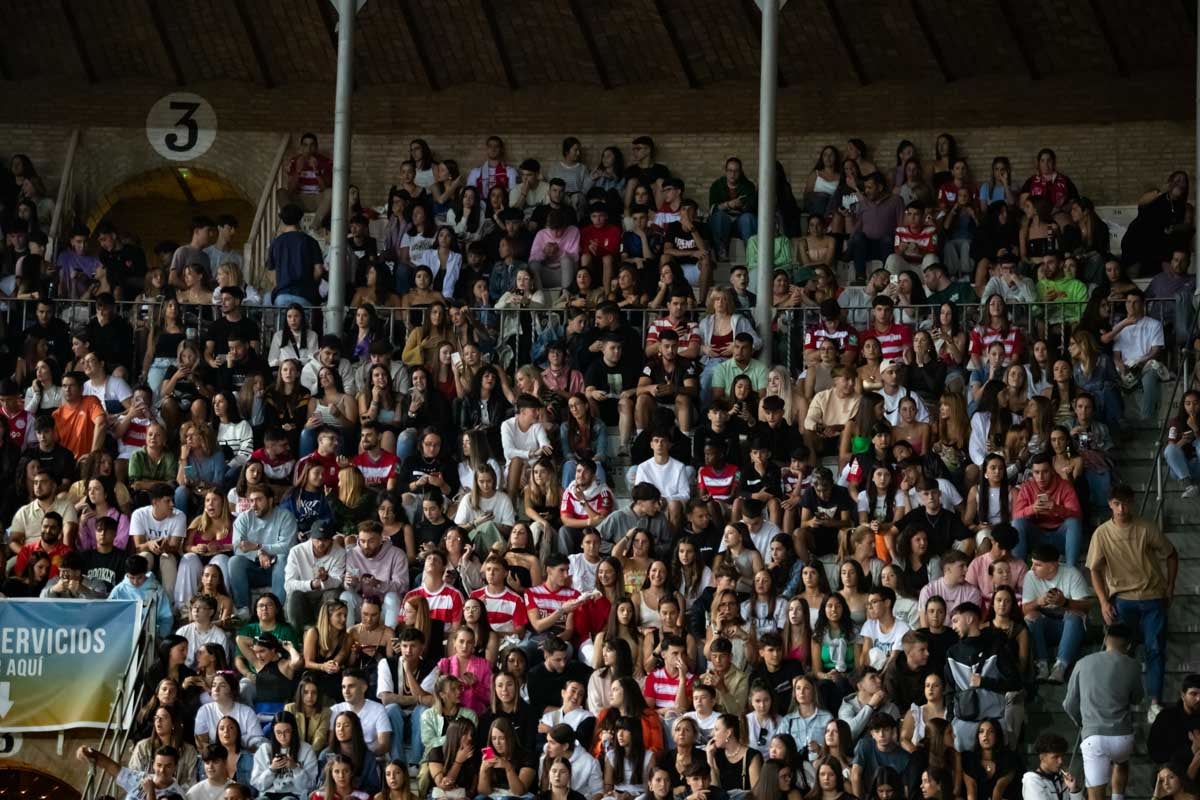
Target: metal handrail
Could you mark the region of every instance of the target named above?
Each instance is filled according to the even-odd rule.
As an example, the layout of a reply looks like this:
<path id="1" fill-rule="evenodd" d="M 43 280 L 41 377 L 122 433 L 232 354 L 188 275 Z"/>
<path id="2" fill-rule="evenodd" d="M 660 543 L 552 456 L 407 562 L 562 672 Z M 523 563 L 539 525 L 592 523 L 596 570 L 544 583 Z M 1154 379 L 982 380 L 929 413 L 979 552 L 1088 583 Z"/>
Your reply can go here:
<path id="1" fill-rule="evenodd" d="M 1151 491 L 1151 484 L 1154 484 L 1156 505 L 1155 518 L 1161 522 L 1164 508 L 1164 494 L 1163 455 L 1170 426 L 1178 399 L 1190 384 L 1189 375 L 1190 362 L 1189 357 L 1191 345 L 1200 330 L 1200 315 L 1195 315 L 1187 336 L 1179 347 L 1179 366 L 1176 383 L 1168 400 L 1164 417 L 1151 451 L 1153 466 L 1144 486 L 1138 514 L 1144 518 Z"/>
<path id="2" fill-rule="evenodd" d="M 247 280 L 264 278 L 266 255 L 271 237 L 268 232 L 274 230 L 272 223 L 278 213 L 276 193 L 282 184 L 281 166 L 292 136 L 286 133 L 281 135 L 280 141 L 272 163 L 270 176 L 265 183 L 257 205 L 253 221 L 243 248 L 243 262 Z"/>
<path id="3" fill-rule="evenodd" d="M 145 674 L 153 660 L 155 636 L 157 627 L 157 601 L 153 599 L 141 607 L 143 614 L 138 636 L 126 669 L 117 685 L 117 691 L 110 709 L 109 717 L 95 748 L 118 763 L 124 763 L 124 753 L 132 726 L 132 719 L 140 698 Z M 89 767 L 87 780 L 81 794 L 82 800 L 90 800 L 110 793 L 115 779 L 104 770 L 97 770 L 94 764 Z"/>
<path id="4" fill-rule="evenodd" d="M 58 243 L 61 233 L 67 200 L 72 195 L 74 162 L 80 136 L 80 130 L 76 128 L 72 130 L 68 143 L 54 208 L 48 233 L 47 252 L 47 259 L 52 262 L 57 254 Z"/>

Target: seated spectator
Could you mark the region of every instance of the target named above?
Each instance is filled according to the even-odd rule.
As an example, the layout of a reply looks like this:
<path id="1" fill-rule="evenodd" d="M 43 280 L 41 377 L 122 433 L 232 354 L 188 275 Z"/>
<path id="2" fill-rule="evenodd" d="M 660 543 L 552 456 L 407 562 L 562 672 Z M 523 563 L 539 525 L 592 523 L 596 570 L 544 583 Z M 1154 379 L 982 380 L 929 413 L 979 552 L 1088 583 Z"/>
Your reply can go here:
<path id="1" fill-rule="evenodd" d="M 367 678 L 363 673 L 356 670 L 349 670 L 343 676 L 341 682 L 342 694 L 344 701 L 333 705 L 330 710 L 335 720 L 340 713 L 347 711 L 355 714 L 361 724 L 364 740 L 368 749 L 376 756 L 386 756 L 390 749 L 392 730 L 388 715 L 380 703 L 366 698 L 368 683 Z"/>
<path id="2" fill-rule="evenodd" d="M 1067 563 L 1073 565 L 1080 561 L 1083 535 L 1080 504 L 1073 486 L 1053 470 L 1053 457 L 1048 453 L 1042 453 L 1032 459 L 1032 477 L 1020 486 L 1013 510 L 1013 524 L 1019 535 L 1019 542 L 1012 552 L 1015 557 L 1024 558 L 1029 547 L 1043 541 L 1063 542 Z"/>
<path id="3" fill-rule="evenodd" d="M 852 204 L 848 215 L 852 217 L 851 224 L 852 233 L 849 243 L 848 254 L 854 262 L 857 283 L 864 283 L 866 276 L 866 264 L 868 260 L 884 260 L 888 245 L 892 243 L 896 228 L 901 224 L 905 203 L 897 196 L 885 191 L 885 180 L 881 174 L 872 173 L 865 176 L 862 182 L 862 193 L 854 193 L 859 201 Z"/>
<path id="4" fill-rule="evenodd" d="M 1066 674 L 1073 666 L 1083 640 L 1085 616 L 1090 608 L 1092 594 L 1082 574 L 1074 564 L 1060 565 L 1058 549 L 1050 544 L 1044 544 L 1032 549 L 1032 570 L 1025 576 L 1022 590 L 1024 616 L 1033 641 L 1036 675 L 1036 679 L 1058 684 L 1065 682 Z M 1057 645 L 1057 654 L 1051 667 L 1050 647 Z"/>
<path id="5" fill-rule="evenodd" d="M 1155 763 L 1161 764 L 1169 762 L 1181 756 L 1190 760 L 1186 753 L 1190 752 L 1191 746 L 1189 735 L 1200 727 L 1200 675 L 1189 673 L 1182 680 L 1179 703 L 1164 708 L 1151 725 L 1148 732 L 1147 745 L 1148 754 Z"/>
<path id="6" fill-rule="evenodd" d="M 289 711 L 280 711 L 273 717 L 270 735 L 266 743 L 256 751 L 251 783 L 264 796 L 274 795 L 302 797 L 316 787 L 318 766 L 316 754 L 311 746 L 302 739 L 296 717 Z"/>
<path id="7" fill-rule="evenodd" d="M 92 452 L 98 452 L 104 444 L 107 420 L 103 406 L 95 397 L 84 394 L 84 386 L 88 379 L 83 372 L 70 372 L 62 378 L 63 402 L 53 413 L 58 441 L 78 459 Z"/>
<path id="8" fill-rule="evenodd" d="M 230 587 L 238 614 L 248 619 L 249 594 L 252 587 L 269 586 L 276 597 L 285 597 L 284 578 L 287 554 L 297 541 L 296 519 L 291 513 L 275 506 L 273 494 L 265 488 L 256 488 L 249 492 L 253 506 L 251 512 L 240 514 L 234 522 L 234 554 L 230 562 Z"/>
<path id="9" fill-rule="evenodd" d="M 916 725 L 918 721 L 923 729 L 932 717 L 929 712 L 931 704 L 942 701 L 944 697 L 944 678 L 928 667 L 929 651 L 926 634 L 911 629 L 903 638 L 899 648 L 895 648 L 881 675 L 880 684 L 885 697 L 898 708 L 906 708 L 904 723 L 905 731 L 910 723 L 914 726 L 913 732 L 901 737 L 903 741 L 916 740 L 924 737 L 916 735 Z M 931 684 L 937 685 L 937 697 L 931 697 Z M 944 704 L 942 710 L 944 720 L 946 711 Z"/>
<path id="10" fill-rule="evenodd" d="M 899 745 L 898 726 L 894 715 L 885 711 L 875 711 L 870 716 L 867 725 L 870 737 L 859 740 L 854 750 L 854 756 L 851 771 L 851 780 L 855 794 L 860 797 L 866 797 L 868 775 L 874 777 L 880 768 L 890 768 L 896 771 L 905 784 L 911 780 L 910 769 L 912 756 Z"/>
<path id="11" fill-rule="evenodd" d="M 1045 255 L 1038 272 L 1039 278 L 1037 285 L 1037 301 L 1042 304 L 1052 304 L 1054 308 L 1046 307 L 1044 314 L 1044 324 L 1053 328 L 1064 328 L 1078 324 L 1088 300 L 1089 294 L 1087 286 L 1076 278 L 1062 275 L 1062 256 L 1056 252 Z"/>
<path id="12" fill-rule="evenodd" d="M 579 552 L 581 539 L 586 529 L 597 527 L 614 511 L 615 500 L 611 489 L 597 480 L 595 463 L 585 459 L 578 462 L 575 468 L 574 479 L 563 491 L 560 510 L 562 524 L 558 532 L 557 547 L 559 552 L 571 555 Z"/>
<path id="13" fill-rule="evenodd" d="M 210 424 L 187 422 L 180 431 L 181 445 L 179 464 L 175 481 L 177 485 L 174 492 L 175 507 L 186 513 L 200 504 L 205 493 L 210 489 L 216 489 L 223 495 L 226 476 L 225 454 L 217 448 L 215 431 Z"/>
<path id="14" fill-rule="evenodd" d="M 897 275 L 912 267 L 924 268 L 936 262 L 939 239 L 937 229 L 932 225 L 926 225 L 924 221 L 924 207 L 916 202 L 911 202 L 906 205 L 902 219 L 902 225 L 896 227 L 894 237 L 894 252 L 887 256 L 884 267 L 891 273 Z"/>
<path id="15" fill-rule="evenodd" d="M 665 329 L 657 338 L 657 343 L 647 345 L 647 349 L 654 347 L 656 352 L 648 357 L 637 387 L 635 411 L 637 428 L 643 430 L 649 427 L 655 407 L 673 408 L 681 431 L 688 434 L 692 428 L 694 403 L 699 393 L 698 373 L 692 360 L 679 354 L 680 340 L 675 330 Z"/>
<path id="16" fill-rule="evenodd" d="M 734 233 L 746 243 L 757 231 L 757 191 L 754 184 L 744 175 L 741 159 L 731 157 L 726 160 L 723 178 L 716 179 L 709 189 L 708 204 L 710 210 L 709 221 L 717 251 L 716 259 L 720 261 L 726 260 L 730 237 Z"/>
<path id="17" fill-rule="evenodd" d="M 1146 295 L 1139 289 L 1134 289 L 1126 294 L 1127 316 L 1099 338 L 1102 344 L 1112 345 L 1115 365 L 1122 386 L 1127 390 L 1135 388 L 1140 383 L 1143 391 L 1140 410 L 1143 418 L 1152 418 L 1156 416 L 1161 394 L 1161 383 L 1170 378 L 1170 373 L 1161 360 L 1165 351 L 1163 322 L 1145 315 Z"/>
<path id="18" fill-rule="evenodd" d="M 961 763 L 963 781 L 968 791 L 978 797 L 984 796 L 1014 800 L 1019 797 L 1020 756 L 1007 746 L 1003 729 L 996 720 L 986 719 L 979 724 L 975 738 L 975 747 L 962 752 Z"/>
<path id="19" fill-rule="evenodd" d="M 112 776 L 115 784 L 126 792 L 130 800 L 148 800 L 156 796 L 168 796 L 185 797 L 185 791 L 176 778 L 181 752 L 173 746 L 160 747 L 154 754 L 152 767 L 145 771 L 137 771 L 121 766 L 118 762 L 96 749 L 85 745 L 77 750 L 76 757 L 79 761 L 88 762 Z M 195 759 L 192 751 L 192 766 Z"/>
<path id="20" fill-rule="evenodd" d="M 585 394 L 591 403 L 593 414 L 607 425 L 617 424 L 619 428 L 619 439 L 622 450 L 628 448 L 633 438 L 635 418 L 634 410 L 637 379 L 635 369 L 624 357 L 625 337 L 615 331 L 607 334 L 604 338 L 601 358 L 594 361 L 584 374 Z"/>
<path id="21" fill-rule="evenodd" d="M 409 585 L 409 564 L 404 550 L 383 539 L 381 525 L 375 521 L 366 521 L 357 525 L 357 546 L 350 549 L 346 556 L 343 584 L 345 589 L 339 598 L 348 606 L 348 625 L 354 625 L 364 598 L 371 597 L 381 599 L 383 618 L 390 622 L 399 618 L 400 598 L 407 593 Z"/>
<path id="22" fill-rule="evenodd" d="M 955 747 L 961 753 L 973 748 L 982 720 L 998 721 L 1003 717 L 1005 706 L 1004 692 L 1017 690 L 1020 686 L 1019 675 L 1005 648 L 998 647 L 994 637 L 981 635 L 982 614 L 977 604 L 968 601 L 955 606 L 952 615 L 952 627 L 960 639 L 947 650 L 946 676 L 954 683 L 950 688 L 955 700 L 955 713 L 952 725 Z M 973 719 L 967 719 L 957 712 L 963 691 L 972 687 L 979 704 Z M 973 675 L 978 675 L 980 680 L 973 680 Z"/>
<path id="23" fill-rule="evenodd" d="M 1071 221 L 1067 212 L 1069 201 L 1079 197 L 1078 191 L 1069 177 L 1057 171 L 1056 154 L 1051 148 L 1043 148 L 1037 155 L 1037 171 L 1021 187 L 1019 193 L 1022 202 L 1027 198 L 1044 198 L 1048 201 L 1058 224 L 1064 227 Z"/>
<path id="24" fill-rule="evenodd" d="M 1120 620 L 1126 625 L 1139 628 L 1144 649 L 1146 695 L 1152 700 L 1147 717 L 1151 723 L 1161 710 L 1165 664 L 1165 613 L 1167 605 L 1174 596 L 1179 557 L 1175 548 L 1153 521 L 1135 517 L 1133 513 L 1134 493 L 1128 486 L 1119 485 L 1112 488 L 1109 501 L 1112 518 L 1093 531 L 1086 562 L 1104 620 L 1109 626 Z"/>
<path id="25" fill-rule="evenodd" d="M 1037 755 L 1037 768 L 1023 773 L 1021 784 L 1021 795 L 1024 800 L 1057 800 L 1067 795 L 1072 800 L 1082 800 L 1084 793 L 1080 791 L 1078 781 L 1072 772 L 1062 768 L 1070 747 L 1067 742 L 1061 735 L 1044 731 L 1034 743 L 1034 750 Z"/>

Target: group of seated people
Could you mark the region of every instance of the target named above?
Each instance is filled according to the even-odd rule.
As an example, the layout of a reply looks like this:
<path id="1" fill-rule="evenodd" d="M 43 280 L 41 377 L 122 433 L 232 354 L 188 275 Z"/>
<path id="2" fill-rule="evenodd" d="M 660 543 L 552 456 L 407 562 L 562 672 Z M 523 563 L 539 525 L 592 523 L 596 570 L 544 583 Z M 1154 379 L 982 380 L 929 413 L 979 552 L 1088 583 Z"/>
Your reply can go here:
<path id="1" fill-rule="evenodd" d="M 782 203 L 775 306 L 798 309 L 766 331 L 751 316 L 750 269 L 735 266 L 728 286 L 715 283 L 732 235 L 751 239 L 754 190 L 733 158 L 710 190 L 706 221 L 641 136 L 626 170 L 615 147 L 590 174 L 571 139 L 549 182 L 535 161 L 508 168 L 498 139 L 466 180 L 418 140 L 387 205 L 388 243 L 368 242 L 366 206 L 351 225 L 352 327 L 334 337 L 319 305 L 329 278 L 319 243 L 300 228 L 306 208 L 322 215 L 329 185 L 315 138 L 306 134 L 280 199 L 282 231 L 270 248 L 271 291 L 248 286 L 231 240 L 237 220 L 195 220 L 189 245 L 160 249 L 161 266 L 138 276 L 130 245 L 101 223 L 96 257 L 83 229 L 55 264 L 4 251 L 31 290 L 8 301 L 28 321 L 0 392 L 0 478 L 16 487 L 0 500 L 7 531 L 4 596 L 139 599 L 152 603 L 160 646 L 129 753 L 78 752 L 136 797 L 505 798 L 660 800 L 899 798 L 1061 797 L 1080 783 L 1061 767 L 1072 748 L 1058 735 L 1037 736 L 1038 765 L 1024 763 L 1025 707 L 1043 685 L 1069 683 L 1066 710 L 1084 729 L 1085 780 L 1091 800 L 1126 790 L 1133 707 L 1145 694 L 1152 722 L 1164 703 L 1166 615 L 1179 559 L 1153 521 L 1133 517 L 1134 493 L 1117 478 L 1113 439 L 1126 415 L 1156 416 L 1173 345 L 1191 332 L 1188 248 L 1141 233 L 1140 290 L 1098 239 L 1100 269 L 1060 242 L 998 249 L 990 259 L 933 232 L 919 254 L 896 231 L 891 259 L 875 238 L 883 211 L 926 223 L 911 153 L 885 178 L 854 139 L 843 164 L 824 151 L 795 212 L 831 229 L 827 265 L 812 265 L 821 243 L 793 235 Z M 1063 242 L 1092 224 L 1074 214 L 1074 185 L 1047 160 L 1019 192 L 1000 179 L 976 188 L 939 136 L 937 160 L 949 170 L 928 210 L 940 230 L 961 233 L 979 210 L 1052 201 Z M 1200 392 L 1186 394 L 1164 455 L 1174 475 L 1200 493 Z M 1134 638 L 1146 664 L 1110 721 L 1097 694 L 1118 688 Z M 1077 669 L 1093 606 L 1106 625 L 1103 668 Z M 1177 208 L 1175 179 L 1141 205 L 1147 217 Z M 834 264 L 861 261 L 861 285 L 838 287 Z M 776 364 L 757 359 L 765 335 L 788 342 Z M 269 335 L 255 300 L 280 306 L 281 325 Z M 54 288 L 94 281 L 105 270 L 91 298 Z M 1190 786 L 1195 770 L 1174 766 L 1174 786 Z M 630 231 L 606 222 L 629 212 Z M 592 226 L 568 224 L 586 209 Z"/>

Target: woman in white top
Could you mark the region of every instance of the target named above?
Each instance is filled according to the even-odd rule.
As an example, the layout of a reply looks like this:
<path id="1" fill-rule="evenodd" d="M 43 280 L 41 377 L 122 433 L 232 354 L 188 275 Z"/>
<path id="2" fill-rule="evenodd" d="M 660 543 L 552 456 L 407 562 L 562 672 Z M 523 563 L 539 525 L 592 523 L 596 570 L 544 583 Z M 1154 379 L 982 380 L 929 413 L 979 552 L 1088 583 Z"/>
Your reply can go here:
<path id="1" fill-rule="evenodd" d="M 189 606 L 189 611 L 191 622 L 179 628 L 176 633 L 188 641 L 188 649 L 187 660 L 189 665 L 196 667 L 196 655 L 201 646 L 212 643 L 223 647 L 229 657 L 230 648 L 228 632 L 214 624 L 217 612 L 217 604 L 215 598 L 205 593 L 192 597 Z"/>
<path id="2" fill-rule="evenodd" d="M 107 374 L 104 360 L 94 352 L 85 355 L 80 362 L 81 369 L 88 377 L 83 388 L 83 396 L 93 396 L 100 400 L 107 413 L 116 414 L 129 408 L 131 404 L 132 390 L 123 379 Z"/>
<path id="3" fill-rule="evenodd" d="M 756 638 L 761 639 L 763 634 L 780 632 L 787 623 L 787 598 L 781 597 L 769 570 L 765 568 L 756 572 L 753 578 L 753 595 L 741 604 L 741 615 L 754 626 Z"/>
<path id="4" fill-rule="evenodd" d="M 415 266 L 419 263 L 421 258 L 425 252 L 436 247 L 434 222 L 430 217 L 428 210 L 422 204 L 416 204 L 412 207 L 409 227 L 400 240 L 399 247 L 399 257 L 402 262 Z"/>
<path id="5" fill-rule="evenodd" d="M 674 598 L 682 609 L 682 597 L 669 586 L 669 569 L 664 561 L 656 560 L 651 563 L 647 572 L 645 581 L 633 599 L 639 610 L 642 628 L 660 628 L 662 621 L 658 606 L 664 598 Z"/>
<path id="6" fill-rule="evenodd" d="M 34 380 L 26 391 L 24 399 L 24 409 L 33 414 L 52 411 L 60 406 L 62 402 L 62 392 L 58 372 L 59 366 L 52 367 L 50 360 L 42 359 L 37 362 L 34 374 Z"/>
<path id="7" fill-rule="evenodd" d="M 265 741 L 262 730 L 262 726 L 253 708 L 242 703 L 238 695 L 236 674 L 232 672 L 221 672 L 213 677 L 210 693 L 213 699 L 198 710 L 195 720 L 195 737 L 198 745 L 204 746 L 214 741 L 218 723 L 224 716 L 232 717 L 239 724 L 242 734 L 242 744 L 248 749 L 255 749 Z"/>
<path id="8" fill-rule="evenodd" d="M 945 685 L 944 678 L 938 673 L 934 672 L 926 676 L 924 683 L 924 704 L 913 703 L 905 713 L 900 726 L 900 745 L 910 752 L 915 752 L 924 739 L 927 722 L 933 719 L 947 720 L 947 710 L 944 691 Z"/>
<path id="9" fill-rule="evenodd" d="M 299 798 L 306 798 L 317 783 L 318 763 L 311 746 L 300 737 L 295 716 L 289 711 L 280 711 L 273 717 L 270 739 L 255 752 L 251 784 L 262 796 L 293 796 Z"/>
<path id="10" fill-rule="evenodd" d="M 436 231 L 433 246 L 423 250 L 419 256 L 414 256 L 413 261 L 414 266 L 427 266 L 433 275 L 433 288 L 440 291 L 447 298 L 453 297 L 462 267 L 463 259 L 458 249 L 457 239 L 453 227 L 443 226 Z"/>
<path id="11" fill-rule="evenodd" d="M 472 489 L 459 503 L 454 519 L 455 523 L 469 532 L 477 551 L 488 552 L 492 545 L 504 540 L 515 521 L 515 511 L 510 498 L 506 493 L 497 489 L 498 478 L 492 466 L 483 463 L 475 472 Z"/>
<path id="12" fill-rule="evenodd" d="M 481 240 L 495 226 L 482 209 L 478 189 L 474 186 L 468 186 L 463 189 L 458 205 L 446 213 L 446 226 L 452 229 L 460 246 L 464 247 L 470 243 Z"/>
<path id="13" fill-rule="evenodd" d="M 236 481 L 241 469 L 249 460 L 254 449 L 252 429 L 250 423 L 242 419 L 236 400 L 231 392 L 225 391 L 216 394 L 213 399 L 213 412 L 219 423 L 217 433 L 217 444 L 219 448 L 229 448 L 226 454 L 226 485 L 231 485 Z"/>
<path id="14" fill-rule="evenodd" d="M 240 267 L 232 262 L 225 262 L 218 266 L 216 272 L 217 285 L 212 294 L 212 304 L 219 308 L 221 301 L 221 290 L 226 287 L 240 287 L 243 292 L 243 304 L 253 306 L 262 305 L 262 298 L 257 289 L 244 281 L 243 275 Z"/>
<path id="15" fill-rule="evenodd" d="M 273 335 L 269 350 L 268 365 L 277 369 L 283 360 L 294 359 L 303 364 L 307 364 L 319 348 L 319 338 L 317 333 L 309 327 L 307 316 L 303 308 L 298 304 L 290 304 L 285 313 L 285 325 Z"/>

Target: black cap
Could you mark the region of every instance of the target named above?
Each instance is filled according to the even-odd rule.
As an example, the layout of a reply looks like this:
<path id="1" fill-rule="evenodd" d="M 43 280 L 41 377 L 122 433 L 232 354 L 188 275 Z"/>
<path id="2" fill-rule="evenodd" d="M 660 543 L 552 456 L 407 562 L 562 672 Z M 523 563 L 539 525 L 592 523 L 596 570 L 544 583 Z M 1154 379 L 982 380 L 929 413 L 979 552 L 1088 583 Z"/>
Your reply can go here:
<path id="1" fill-rule="evenodd" d="M 314 540 L 323 540 L 332 539 L 334 534 L 331 526 L 328 526 L 320 520 L 315 520 L 312 524 L 308 532 L 308 538 Z"/>

